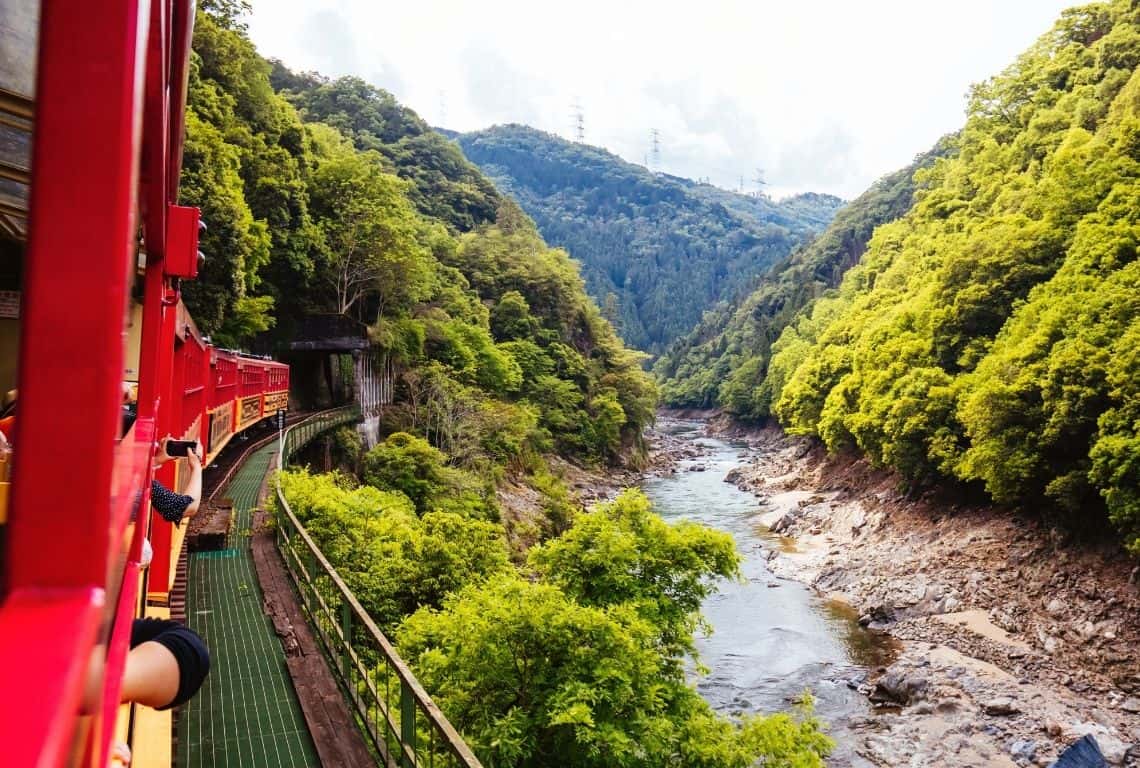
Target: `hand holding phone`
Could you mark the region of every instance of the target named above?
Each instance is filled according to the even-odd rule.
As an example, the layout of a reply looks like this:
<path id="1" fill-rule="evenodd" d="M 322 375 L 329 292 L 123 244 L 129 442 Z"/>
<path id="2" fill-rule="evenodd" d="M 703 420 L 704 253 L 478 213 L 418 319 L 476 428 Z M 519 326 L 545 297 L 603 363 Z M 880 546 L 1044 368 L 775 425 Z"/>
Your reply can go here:
<path id="1" fill-rule="evenodd" d="M 175 458 L 186 457 L 189 453 L 197 445 L 196 441 L 177 440 L 169 439 L 165 441 L 165 452 L 168 457 Z"/>

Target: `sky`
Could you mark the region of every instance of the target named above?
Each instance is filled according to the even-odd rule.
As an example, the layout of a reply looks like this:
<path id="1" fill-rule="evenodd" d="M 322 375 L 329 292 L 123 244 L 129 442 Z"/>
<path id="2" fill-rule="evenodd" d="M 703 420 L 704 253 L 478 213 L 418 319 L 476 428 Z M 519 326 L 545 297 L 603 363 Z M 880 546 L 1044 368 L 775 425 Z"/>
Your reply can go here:
<path id="1" fill-rule="evenodd" d="M 773 197 L 812 191 L 853 198 L 879 177 L 901 167 L 963 123 L 968 87 L 1002 71 L 1077 0 L 742 0 L 658 1 L 436 0 L 253 0 L 248 32 L 262 54 L 281 59 L 294 70 L 315 70 L 331 77 L 353 74 L 389 91 L 432 124 L 466 132 L 514 121 L 572 138 L 576 104 L 581 106 L 587 143 L 604 147 L 632 162 L 728 188 L 755 191 L 759 169 Z M 659 163 L 652 165 L 651 129 L 660 133 Z"/>

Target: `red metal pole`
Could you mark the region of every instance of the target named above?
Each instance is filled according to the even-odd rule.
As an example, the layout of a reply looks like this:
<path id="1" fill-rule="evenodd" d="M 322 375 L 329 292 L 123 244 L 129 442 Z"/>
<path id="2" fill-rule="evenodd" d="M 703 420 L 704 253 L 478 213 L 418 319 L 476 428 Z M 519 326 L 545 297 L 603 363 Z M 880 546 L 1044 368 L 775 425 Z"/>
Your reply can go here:
<path id="1" fill-rule="evenodd" d="M 167 173 L 168 195 L 171 201 L 177 201 L 184 139 L 184 122 L 187 96 L 190 54 L 195 16 L 195 0 L 174 0 L 172 4 L 171 33 L 170 89 L 169 94 L 170 113 L 169 162 Z"/>
<path id="2" fill-rule="evenodd" d="M 214 385 L 214 378 L 211 360 L 213 353 L 213 348 L 212 344 L 206 344 L 203 353 L 203 392 L 199 433 L 199 438 L 203 447 L 202 454 L 204 463 L 210 452 L 209 437 L 210 420 L 209 415 L 213 399 Z"/>
<path id="3" fill-rule="evenodd" d="M 176 390 L 173 373 L 174 338 L 177 313 L 176 304 L 168 302 L 164 308 L 157 352 L 157 384 L 160 400 L 163 404 L 157 415 L 156 426 L 156 436 L 160 438 L 174 432 L 177 407 L 174 402 L 180 395 Z M 148 588 L 150 592 L 166 594 L 170 591 L 172 568 L 171 561 L 172 525 L 156 513 L 152 513 L 151 528 L 151 543 L 154 555 L 150 571 Z M 168 462 L 156 471 L 156 479 L 175 491 L 175 462 Z"/>
<path id="4" fill-rule="evenodd" d="M 109 531 L 112 465 L 120 427 L 121 384 L 124 364 L 124 318 L 135 255 L 135 194 L 137 188 L 144 47 L 148 1 L 91 0 L 81 14 L 66 0 L 43 0 L 36 124 L 19 370 L 20 409 L 8 556 L 10 588 L 106 585 L 109 551 L 122 531 Z M 67 462 L 67 482 L 60 482 L 60 453 L 65 442 L 78 461 Z M 80 396 L 88 408 L 69 407 Z"/>
<path id="5" fill-rule="evenodd" d="M 144 221 L 145 247 L 150 263 L 161 261 L 166 248 L 167 205 L 170 200 L 167 196 L 169 159 L 168 155 L 170 134 L 168 77 L 170 60 L 169 51 L 170 21 L 168 0 L 154 3 L 149 21 L 150 36 L 147 50 L 146 111 L 144 115 L 144 144 L 143 181 L 147 215 Z"/>

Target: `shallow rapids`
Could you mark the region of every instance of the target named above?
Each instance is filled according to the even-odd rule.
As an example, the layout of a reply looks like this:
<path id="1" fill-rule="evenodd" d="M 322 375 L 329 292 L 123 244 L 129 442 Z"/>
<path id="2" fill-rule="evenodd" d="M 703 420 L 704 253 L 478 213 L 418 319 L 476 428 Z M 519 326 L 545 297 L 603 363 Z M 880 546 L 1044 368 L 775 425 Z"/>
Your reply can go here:
<path id="1" fill-rule="evenodd" d="M 851 750 L 853 726 L 865 724 L 872 711 L 867 699 L 851 688 L 848 681 L 860 681 L 870 667 L 883 663 L 890 650 L 887 639 L 861 629 L 849 607 L 822 599 L 802 583 L 775 578 L 767 567 L 766 551 L 788 544 L 766 530 L 756 519 L 763 512 L 762 501 L 724 481 L 726 473 L 746 460 L 747 444 L 705 437 L 702 422 L 663 420 L 657 429 L 705 448 L 699 458 L 683 460 L 672 475 L 647 479 L 642 486 L 664 519 L 692 519 L 733 534 L 742 558 L 743 582 L 721 582 L 719 591 L 706 601 L 703 610 L 713 632 L 697 640 L 702 662 L 711 672 L 697 681 L 700 692 L 715 708 L 729 714 L 786 710 L 805 689 L 816 697 L 816 710 L 838 745 L 829 764 L 837 766 L 871 766 Z"/>

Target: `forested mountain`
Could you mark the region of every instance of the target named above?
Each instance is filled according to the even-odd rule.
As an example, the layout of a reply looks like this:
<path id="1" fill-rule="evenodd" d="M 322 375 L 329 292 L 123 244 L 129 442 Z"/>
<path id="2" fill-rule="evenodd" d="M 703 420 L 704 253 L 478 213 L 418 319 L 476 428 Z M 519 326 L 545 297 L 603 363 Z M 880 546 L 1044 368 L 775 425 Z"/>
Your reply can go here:
<path id="1" fill-rule="evenodd" d="M 825 227 L 843 202 L 833 196 L 809 194 L 778 202 L 766 198 L 742 195 L 673 176 L 653 173 L 599 148 L 572 142 L 525 126 L 509 125 L 458 136 L 462 151 L 525 209 L 548 242 L 567 249 L 582 265 L 587 288 L 628 344 L 656 354 L 699 321 L 704 311 L 719 301 L 734 298 L 751 286 L 755 277 Z"/>
<path id="2" fill-rule="evenodd" d="M 626 349 L 585 293 L 575 264 L 561 251 L 547 248 L 526 216 L 463 157 L 456 145 L 428 129 L 421 119 L 386 93 L 351 77 L 331 82 L 314 75 L 296 75 L 259 57 L 240 25 L 241 2 L 206 3 L 196 22 L 181 198 L 200 207 L 208 226 L 200 244 L 207 257 L 200 279 L 184 287 L 185 298 L 201 329 L 221 344 L 238 345 L 267 330 L 286 340 L 298 320 L 311 313 L 345 314 L 367 324 L 375 344 L 398 364 L 398 404 L 389 417 L 395 427 L 420 432 L 458 464 L 471 469 L 493 468 L 553 451 L 588 461 L 611 461 L 641 444 L 641 429 L 652 417 L 656 392 L 640 369 L 640 357 Z"/>
<path id="3" fill-rule="evenodd" d="M 432 129 L 413 111 L 399 104 L 392 95 L 355 77 L 345 77 L 331 81 L 313 73 L 294 74 L 282 62 L 274 61 L 270 79 L 275 88 L 285 94 L 306 120 L 319 121 L 335 127 L 353 140 L 358 149 L 377 151 L 399 176 L 413 183 L 407 194 L 422 214 L 445 222 L 456 231 L 467 232 L 482 224 L 493 222 L 503 199 L 489 179 L 465 158 L 457 146 Z"/>
<path id="4" fill-rule="evenodd" d="M 1095 527 L 1109 515 L 1134 551 L 1140 551 L 1140 36 L 1140 6 L 1129 0 L 1115 0 L 1071 10 L 1004 73 L 972 89 L 966 125 L 954 142 L 955 153 L 921 174 L 915 203 L 905 216 L 878 228 L 859 264 L 847 273 L 838 291 L 815 302 L 776 341 L 763 387 L 777 417 L 793 432 L 817 435 L 833 450 L 852 445 L 914 484 L 949 478 L 980 485 L 998 502 L 1063 513 L 1078 527 Z"/>
<path id="5" fill-rule="evenodd" d="M 931 165 L 937 156 L 948 153 L 952 144 L 948 139 L 930 152 L 918 157 L 910 166 L 880 179 L 866 192 L 839 211 L 824 233 L 770 269 L 760 280 L 756 289 L 740 302 L 721 302 L 707 312 L 695 329 L 672 344 L 653 369 L 662 382 L 662 400 L 671 407 L 721 408 L 740 419 L 762 419 L 770 416 L 771 392 L 765 384 L 772 344 L 790 322 L 824 292 L 837 287 L 844 273 L 859 261 L 876 226 L 903 216 L 912 205 L 918 171 Z"/>

